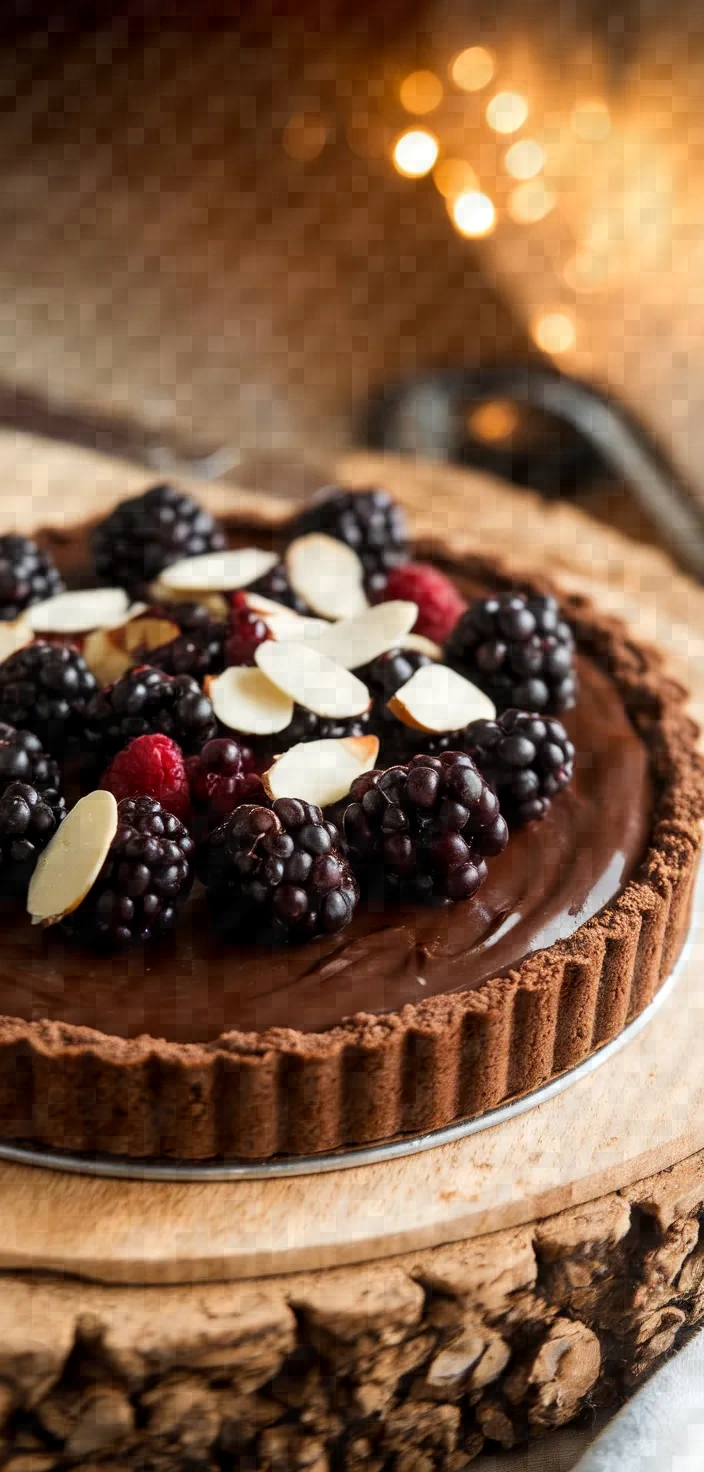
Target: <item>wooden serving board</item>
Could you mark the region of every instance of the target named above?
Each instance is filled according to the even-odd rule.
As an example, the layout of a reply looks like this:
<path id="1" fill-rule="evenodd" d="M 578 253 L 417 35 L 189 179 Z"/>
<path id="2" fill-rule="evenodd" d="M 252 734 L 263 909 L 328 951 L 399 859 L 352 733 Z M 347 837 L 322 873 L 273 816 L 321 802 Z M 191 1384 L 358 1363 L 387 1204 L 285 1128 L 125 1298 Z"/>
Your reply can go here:
<path id="1" fill-rule="evenodd" d="M 704 923 L 698 921 L 677 988 L 648 1028 L 598 1070 L 534 1110 L 471 1137 L 409 1157 L 312 1176 L 184 1184 L 98 1179 L 10 1164 L 0 1166 L 1 1268 L 54 1269 L 111 1283 L 175 1283 L 278 1274 L 384 1257 L 469 1238 L 527 1222 L 599 1196 L 666 1168 L 704 1147 L 704 1078 L 700 1064 L 704 1034 Z M 693 706 L 704 711 L 704 595 L 655 550 L 640 548 L 566 507 L 547 508 L 533 497 L 448 467 L 355 455 L 337 469 L 352 484 L 384 483 L 405 501 L 420 532 L 452 532 L 458 550 L 497 548 L 524 565 L 548 567 L 569 588 L 591 592 L 601 606 L 628 617 L 640 638 L 658 638 L 693 690 Z M 0 464 L 16 490 L 7 520 L 40 523 L 58 503 L 68 525 L 86 505 L 96 510 L 146 483 L 134 470 L 85 452 L 39 444 L 25 436 L 0 436 Z M 219 509 L 264 509 L 274 518 L 278 507 L 220 484 L 205 488 L 204 498 Z"/>
<path id="2" fill-rule="evenodd" d="M 365 1261 L 470 1238 L 532 1221 L 630 1184 L 704 1148 L 704 919 L 700 919 L 676 988 L 643 1032 L 594 1072 L 531 1111 L 473 1136 L 411 1156 L 322 1174 L 210 1183 L 99 1179 L 10 1164 L 0 1166 L 1 1269 L 56 1269 L 107 1282 L 168 1283 L 245 1278 Z"/>

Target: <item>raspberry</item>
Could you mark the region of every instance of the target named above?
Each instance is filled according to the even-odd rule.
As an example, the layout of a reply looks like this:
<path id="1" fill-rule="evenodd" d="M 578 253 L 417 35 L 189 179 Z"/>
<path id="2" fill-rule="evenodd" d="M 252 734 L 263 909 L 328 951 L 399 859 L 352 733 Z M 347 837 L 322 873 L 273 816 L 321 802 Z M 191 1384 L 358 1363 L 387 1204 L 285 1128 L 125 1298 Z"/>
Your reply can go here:
<path id="1" fill-rule="evenodd" d="M 63 590 L 63 581 L 50 556 L 43 551 L 33 539 L 15 534 L 0 535 L 0 620 L 14 620 L 29 605 L 50 597 Z"/>
<path id="2" fill-rule="evenodd" d="M 66 814 L 66 803 L 57 791 L 52 789 L 40 792 L 26 782 L 14 781 L 6 786 L 0 797 L 0 893 L 6 896 L 17 896 L 26 893 L 37 860 Z"/>
<path id="3" fill-rule="evenodd" d="M 76 743 L 82 732 L 87 706 L 97 687 L 97 682 L 80 653 L 73 646 L 36 642 L 16 652 L 0 665 L 0 721 L 16 728 L 28 729 L 40 737 L 46 748 L 60 755 Z"/>
<path id="4" fill-rule="evenodd" d="M 245 596 L 241 593 L 237 593 L 233 596 L 228 627 L 225 640 L 225 663 L 229 666 L 254 666 L 254 653 L 257 647 L 269 638 L 269 632 L 266 624 L 262 618 L 248 607 Z"/>
<path id="5" fill-rule="evenodd" d="M 60 784 L 59 768 L 54 759 L 45 752 L 38 737 L 28 730 L 17 730 L 10 725 L 0 724 L 0 789 L 14 781 L 27 782 L 40 793 L 50 790 L 58 791 Z"/>
<path id="6" fill-rule="evenodd" d="M 319 807 L 293 799 L 278 799 L 271 809 L 258 805 L 241 806 L 211 835 L 205 857 L 205 874 L 212 909 L 225 930 L 247 934 L 260 941 L 307 940 L 314 936 L 338 934 L 350 923 L 358 900 L 358 887 L 339 844 L 337 829 L 324 819 Z"/>
<path id="7" fill-rule="evenodd" d="M 471 679 L 491 697 L 500 712 L 512 708 L 541 713 L 556 713 L 571 708 L 576 701 L 577 679 L 573 666 L 574 640 L 570 626 L 561 618 L 557 601 L 552 596 L 530 596 L 518 593 L 506 593 L 474 601 L 460 619 L 445 645 L 446 661 Z"/>
<path id="8" fill-rule="evenodd" d="M 352 492 L 329 487 L 289 524 L 291 539 L 312 532 L 322 532 L 344 542 L 356 552 L 364 566 L 368 590 L 382 592 L 389 572 L 407 560 L 407 530 L 404 512 L 386 491 L 380 489 Z"/>
<path id="9" fill-rule="evenodd" d="M 415 602 L 419 610 L 414 631 L 442 645 L 454 628 L 467 606 L 455 585 L 445 574 L 430 564 L 409 562 L 390 571 L 380 601 L 397 599 Z"/>
<path id="10" fill-rule="evenodd" d="M 120 800 L 118 807 L 118 827 L 106 859 L 95 883 L 79 907 L 62 921 L 63 928 L 73 937 L 85 943 L 102 947 L 117 947 L 150 940 L 175 928 L 179 903 L 188 895 L 192 881 L 191 860 L 195 845 L 185 828 L 174 815 L 163 810 L 159 802 L 148 796 Z"/>
<path id="11" fill-rule="evenodd" d="M 218 825 L 238 806 L 245 803 L 267 806 L 267 799 L 261 779 L 254 770 L 254 757 L 251 749 L 231 739 L 216 738 L 206 743 L 199 755 L 188 758 L 186 765 L 192 801 L 196 808 L 206 813 L 209 827 Z"/>
<path id="12" fill-rule="evenodd" d="M 166 811 L 173 814 L 186 826 L 190 819 L 189 786 L 183 754 L 175 741 L 162 734 L 150 734 L 135 738 L 117 754 L 101 778 L 99 786 L 111 792 L 118 802 L 123 799 L 145 796 L 157 799 Z"/>
<path id="13" fill-rule="evenodd" d="M 123 586 L 136 595 L 141 594 L 166 566 L 180 559 L 222 549 L 225 545 L 225 537 L 212 518 L 193 498 L 167 485 L 157 485 L 140 496 L 121 501 L 106 519 L 95 528 L 92 538 L 92 547 L 97 573 L 102 580 Z"/>
<path id="14" fill-rule="evenodd" d="M 130 669 L 119 680 L 99 691 L 90 701 L 85 710 L 86 738 L 94 748 L 112 754 L 138 736 L 158 733 L 171 737 L 186 752 L 196 751 L 216 733 L 216 724 L 211 703 L 193 679 L 186 675 L 172 676 L 150 666 L 144 665 Z"/>
<path id="15" fill-rule="evenodd" d="M 544 818 L 551 804 L 551 799 L 569 783 L 573 774 L 574 748 L 563 725 L 559 721 L 512 709 L 494 721 L 482 720 L 471 723 L 462 734 L 462 744 L 499 796 L 502 809 L 512 821 L 519 823 Z"/>
<path id="16" fill-rule="evenodd" d="M 344 819 L 345 834 L 353 860 L 380 865 L 388 892 L 399 897 L 453 901 L 473 897 L 487 875 L 485 859 L 503 851 L 509 834 L 497 797 L 468 755 L 454 750 L 437 757 L 416 755 L 409 764 L 364 774 L 354 781 Z"/>

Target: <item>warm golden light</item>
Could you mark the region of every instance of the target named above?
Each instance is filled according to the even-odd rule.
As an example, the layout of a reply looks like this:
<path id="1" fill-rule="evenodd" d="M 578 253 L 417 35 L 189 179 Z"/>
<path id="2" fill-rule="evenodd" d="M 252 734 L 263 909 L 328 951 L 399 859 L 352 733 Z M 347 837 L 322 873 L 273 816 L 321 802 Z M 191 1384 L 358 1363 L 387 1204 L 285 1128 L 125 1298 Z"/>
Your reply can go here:
<path id="1" fill-rule="evenodd" d="M 611 133 L 611 120 L 607 103 L 600 99 L 591 99 L 579 103 L 573 108 L 570 121 L 573 132 L 581 140 L 591 142 L 604 141 Z"/>
<path id="2" fill-rule="evenodd" d="M 283 146 L 286 153 L 297 162 L 309 162 L 318 157 L 325 147 L 329 134 L 328 125 L 320 115 L 313 113 L 299 113 L 291 116 L 286 123 L 283 133 Z"/>
<path id="3" fill-rule="evenodd" d="M 515 132 L 523 125 L 527 118 L 529 110 L 527 101 L 521 94 L 510 91 L 497 93 L 487 105 L 486 116 L 490 127 L 495 131 L 501 134 L 509 134 Z"/>
<path id="4" fill-rule="evenodd" d="M 535 179 L 518 185 L 512 190 L 507 203 L 507 210 L 510 216 L 516 223 L 523 224 L 535 223 L 545 218 L 554 207 L 556 202 L 554 194 L 548 189 L 543 180 Z"/>
<path id="5" fill-rule="evenodd" d="M 508 400 L 490 400 L 472 408 L 467 417 L 467 428 L 474 437 L 486 443 L 498 444 L 509 439 L 519 424 L 519 414 L 515 405 Z"/>
<path id="6" fill-rule="evenodd" d="M 612 253 L 581 248 L 575 254 L 565 265 L 562 272 L 562 278 L 569 287 L 576 292 L 587 293 L 598 291 L 609 285 L 614 276 L 617 264 Z"/>
<path id="7" fill-rule="evenodd" d="M 397 171 L 408 177 L 422 177 L 431 171 L 437 159 L 439 150 L 437 141 L 431 133 L 421 129 L 405 131 L 396 141 L 393 152 L 393 160 Z"/>
<path id="8" fill-rule="evenodd" d="M 507 172 L 514 178 L 518 180 L 529 180 L 535 177 L 543 169 L 545 162 L 545 153 L 541 144 L 535 140 L 527 139 L 522 139 L 511 145 L 507 151 L 504 161 Z"/>
<path id="9" fill-rule="evenodd" d="M 471 92 L 480 90 L 487 85 L 494 75 L 495 61 L 490 51 L 480 46 L 474 46 L 464 50 L 455 57 L 450 68 L 450 75 L 453 81 L 460 89 Z"/>
<path id="10" fill-rule="evenodd" d="M 532 328 L 532 334 L 535 341 L 542 350 L 551 355 L 559 355 L 567 352 L 575 346 L 576 334 L 574 321 L 567 313 L 560 311 L 556 311 L 543 314 L 536 319 Z"/>
<path id="11" fill-rule="evenodd" d="M 464 160 L 451 158 L 438 161 L 433 172 L 433 180 L 440 194 L 447 199 L 452 199 L 477 187 L 478 182 L 475 172 L 469 163 Z"/>
<path id="12" fill-rule="evenodd" d="M 471 190 L 459 195 L 452 204 L 451 213 L 454 224 L 460 233 L 468 237 L 483 237 L 492 231 L 495 221 L 495 210 L 492 200 L 485 194 L 476 190 Z"/>
<path id="13" fill-rule="evenodd" d="M 439 78 L 432 72 L 428 70 L 418 70 L 408 75 L 401 84 L 399 91 L 400 101 L 405 110 L 414 114 L 425 114 L 435 110 L 442 100 L 443 94 L 443 85 Z"/>

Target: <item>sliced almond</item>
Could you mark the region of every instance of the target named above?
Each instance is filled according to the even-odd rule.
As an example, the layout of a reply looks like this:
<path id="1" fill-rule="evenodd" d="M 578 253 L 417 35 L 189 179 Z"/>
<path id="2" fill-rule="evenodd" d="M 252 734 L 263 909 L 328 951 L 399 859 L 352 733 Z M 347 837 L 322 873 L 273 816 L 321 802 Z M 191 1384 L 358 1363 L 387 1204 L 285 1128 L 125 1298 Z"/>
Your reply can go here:
<path id="1" fill-rule="evenodd" d="M 360 668 L 392 648 L 400 647 L 416 620 L 418 609 L 415 603 L 398 600 L 391 601 L 367 608 L 356 617 L 332 623 L 321 620 L 301 620 L 301 627 L 288 636 L 317 650 L 348 670 Z"/>
<path id="2" fill-rule="evenodd" d="M 442 733 L 461 729 L 475 719 L 494 719 L 496 712 L 493 703 L 481 690 L 449 667 L 439 664 L 431 664 L 422 667 L 402 686 L 388 703 L 388 710 L 407 726 L 433 733 Z"/>
<path id="3" fill-rule="evenodd" d="M 248 608 L 261 617 L 266 624 L 272 637 L 278 639 L 290 639 L 300 642 L 315 640 L 319 633 L 331 626 L 327 620 L 297 613 L 295 610 L 255 592 L 245 591 L 243 595 Z"/>
<path id="4" fill-rule="evenodd" d="M 142 655 L 178 637 L 180 632 L 179 626 L 171 620 L 148 616 L 135 618 L 115 628 L 97 630 L 87 636 L 83 645 L 83 656 L 96 679 L 103 685 L 112 683 L 133 666 Z"/>
<path id="5" fill-rule="evenodd" d="M 178 624 L 168 619 L 147 615 L 132 619 L 119 629 L 109 631 L 112 637 L 119 636 L 128 654 L 135 654 L 144 651 L 154 650 L 180 636 L 180 629 Z"/>
<path id="6" fill-rule="evenodd" d="M 268 573 L 279 561 L 276 554 L 257 548 L 245 548 L 218 551 L 180 560 L 161 570 L 159 581 L 180 594 L 183 590 L 224 593 L 246 587 Z"/>
<path id="7" fill-rule="evenodd" d="M 356 777 L 375 768 L 380 742 L 373 736 L 321 740 L 298 744 L 276 759 L 262 779 L 267 794 L 273 799 L 286 797 L 299 799 L 323 807 L 346 796 Z"/>
<path id="8" fill-rule="evenodd" d="M 227 618 L 229 610 L 228 600 L 220 593 L 210 593 L 199 590 L 191 590 L 185 589 L 175 590 L 158 579 L 150 585 L 148 592 L 150 600 L 153 604 L 164 605 L 171 603 L 191 603 L 201 605 L 206 608 L 214 619 L 222 621 Z"/>
<path id="9" fill-rule="evenodd" d="M 367 600 L 364 590 L 364 569 L 355 552 L 344 543 L 321 533 L 312 533 L 295 539 L 285 552 L 285 565 L 291 586 L 313 611 L 324 618 L 335 619 L 354 617 L 367 607 Z"/>
<path id="10" fill-rule="evenodd" d="M 305 644 L 316 648 L 320 647 L 319 642 L 328 630 L 336 627 L 328 621 L 309 616 L 290 615 L 288 610 L 282 610 L 277 614 L 261 615 L 268 628 L 271 637 L 279 641 L 291 641 Z"/>
<path id="11" fill-rule="evenodd" d="M 411 632 L 399 641 L 399 648 L 418 652 L 426 655 L 433 660 L 440 661 L 443 657 L 443 651 L 440 645 L 423 635 Z"/>
<path id="12" fill-rule="evenodd" d="M 27 620 L 36 635 L 80 635 L 99 628 L 111 627 L 125 620 L 129 609 L 129 599 L 124 589 L 103 587 L 59 593 L 51 598 L 30 606 L 27 611 Z"/>
<path id="13" fill-rule="evenodd" d="M 204 684 L 205 690 L 212 703 L 216 717 L 227 729 L 253 735 L 272 735 L 284 730 L 293 719 L 293 700 L 267 678 L 260 669 L 252 667 L 228 667 L 220 676 L 206 678 Z"/>
<path id="14" fill-rule="evenodd" d="M 24 614 L 15 620 L 0 621 L 0 663 L 9 658 L 13 653 L 31 643 L 33 638 L 33 631 Z"/>
<path id="15" fill-rule="evenodd" d="M 371 700 L 367 687 L 359 679 L 333 660 L 306 645 L 291 641 L 278 642 L 270 640 L 259 645 L 255 651 L 255 659 L 258 666 L 270 680 L 297 703 L 321 717 L 343 719 L 362 714 L 370 708 Z"/>
<path id="16" fill-rule="evenodd" d="M 244 591 L 243 595 L 247 606 L 253 611 L 262 615 L 287 615 L 293 622 L 301 616 L 294 610 L 281 603 L 255 591 Z"/>
<path id="17" fill-rule="evenodd" d="M 56 923 L 79 906 L 97 879 L 117 830 L 118 812 L 116 800 L 109 791 L 97 790 L 80 799 L 64 820 L 39 859 L 29 886 L 27 907 L 33 923 L 48 926 Z"/>

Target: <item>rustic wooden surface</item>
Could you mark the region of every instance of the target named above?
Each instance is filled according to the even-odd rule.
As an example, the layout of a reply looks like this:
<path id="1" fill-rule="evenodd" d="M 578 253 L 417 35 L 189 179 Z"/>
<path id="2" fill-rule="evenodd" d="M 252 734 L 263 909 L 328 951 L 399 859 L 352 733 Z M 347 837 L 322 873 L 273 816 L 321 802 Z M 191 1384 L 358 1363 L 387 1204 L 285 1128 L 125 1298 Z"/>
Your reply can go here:
<path id="1" fill-rule="evenodd" d="M 704 1206 L 704 1153 L 696 1153 L 702 1101 L 684 1109 L 663 1089 L 656 1114 L 645 1120 L 633 1098 L 629 1127 L 631 1155 L 614 1178 L 594 1175 L 590 1199 L 549 1217 L 556 1144 L 535 1133 L 535 1159 L 522 1162 L 543 1183 L 530 1220 L 492 1231 L 500 1219 L 487 1215 L 478 1238 L 415 1250 L 378 1262 L 229 1282 L 141 1286 L 79 1281 L 66 1238 L 67 1189 L 82 1191 L 85 1240 L 96 1254 L 95 1220 L 84 1204 L 113 1186 L 30 1171 L 2 1173 L 3 1241 L 12 1231 L 12 1180 L 24 1177 L 25 1205 L 15 1228 L 15 1251 L 38 1225 L 54 1233 L 54 1273 L 35 1272 L 42 1260 L 24 1256 L 27 1272 L 5 1271 L 0 1280 L 0 1396 L 11 1472 L 47 1472 L 56 1467 L 161 1468 L 354 1469 L 461 1472 L 486 1444 L 507 1446 L 571 1422 L 584 1408 L 608 1405 L 631 1388 L 704 1312 L 704 1256 L 699 1245 L 699 1214 Z M 513 548 L 528 565 L 544 562 L 569 586 L 594 588 L 601 603 L 632 614 L 640 635 L 667 641 L 702 702 L 704 593 L 676 575 L 659 552 L 637 553 L 625 540 L 566 509 L 546 510 L 531 498 L 454 470 L 355 457 L 339 468 L 353 484 L 381 480 L 403 494 L 421 531 L 455 529 L 456 545 Z M 146 481 L 133 470 L 16 436 L 0 436 L 0 470 L 13 494 L 5 516 L 40 524 L 62 503 L 68 520 L 82 507 L 96 509 Z M 115 1220 L 129 1235 L 136 1195 L 152 1199 L 152 1226 L 172 1235 L 178 1277 L 179 1230 L 201 1188 L 133 1185 L 113 1188 L 128 1210 Z M 646 1084 L 634 1052 L 650 1041 L 652 1070 L 661 1068 L 665 1028 L 659 1020 L 620 1059 L 621 1094 Z M 371 1171 L 320 1179 L 333 1234 L 342 1224 L 334 1190 L 348 1191 L 355 1175 L 362 1205 L 374 1202 Z M 678 1141 L 679 1164 L 629 1185 L 655 1166 L 646 1163 L 656 1115 Z M 381 1216 L 418 1204 L 389 1185 Z M 455 1166 L 441 1210 L 449 1221 L 457 1211 L 458 1171 Z M 217 504 L 252 505 L 229 489 L 211 487 L 206 498 Z M 613 1133 L 610 1112 L 590 1129 L 608 1154 Z M 698 1056 L 696 1011 L 688 1011 L 688 1054 Z M 107 1253 L 113 1270 L 122 1248 L 113 1231 Z M 476 1175 L 499 1184 L 499 1171 L 487 1167 Z M 204 1227 L 219 1229 L 200 1199 Z M 562 1098 L 577 1101 L 581 1084 Z"/>
<path id="2" fill-rule="evenodd" d="M 520 1228 L 374 1265 L 237 1284 L 115 1288 L 45 1276 L 9 1275 L 0 1279 L 0 1411 L 10 1472 L 45 1472 L 67 1466 L 83 1469 L 238 1469 L 379 1472 L 392 1466 L 406 1472 L 462 1472 L 486 1444 L 507 1447 L 566 1425 L 584 1409 L 592 1413 L 626 1395 L 692 1326 L 704 1319 L 704 1255 L 699 1238 L 699 1215 L 704 1207 L 704 1154 L 668 1171 L 578 1208 Z"/>

